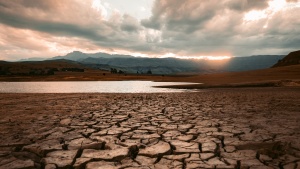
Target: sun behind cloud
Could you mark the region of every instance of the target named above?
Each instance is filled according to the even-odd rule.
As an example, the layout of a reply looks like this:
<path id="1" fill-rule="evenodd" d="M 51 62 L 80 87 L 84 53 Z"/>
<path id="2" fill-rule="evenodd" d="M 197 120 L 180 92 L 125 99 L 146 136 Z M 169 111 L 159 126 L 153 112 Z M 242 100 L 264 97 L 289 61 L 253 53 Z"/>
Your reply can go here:
<path id="1" fill-rule="evenodd" d="M 268 21 L 278 12 L 283 11 L 294 8 L 298 8 L 300 6 L 300 2 L 296 1 L 277 0 L 272 0 L 268 2 L 268 7 L 262 10 L 252 10 L 246 13 L 244 16 L 243 20 L 246 22 L 256 21 L 258 20 L 265 19 L 266 21 L 264 25 L 263 24 L 263 28 L 267 28 L 268 26 Z M 289 2 L 291 3 L 288 3 Z"/>

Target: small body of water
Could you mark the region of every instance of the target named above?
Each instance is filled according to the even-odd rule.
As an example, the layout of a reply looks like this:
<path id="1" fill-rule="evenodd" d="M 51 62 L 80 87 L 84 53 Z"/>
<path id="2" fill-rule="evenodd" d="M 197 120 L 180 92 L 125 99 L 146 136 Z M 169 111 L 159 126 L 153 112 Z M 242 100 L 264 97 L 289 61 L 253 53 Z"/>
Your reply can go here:
<path id="1" fill-rule="evenodd" d="M 164 88 L 157 88 L 153 86 L 181 85 L 184 84 L 195 84 L 193 83 L 169 82 L 163 82 L 141 81 L 71 81 L 63 82 L 58 82 L 0 82 L 0 93 L 155 93 L 178 92 L 188 92 L 193 90 L 178 89 Z"/>

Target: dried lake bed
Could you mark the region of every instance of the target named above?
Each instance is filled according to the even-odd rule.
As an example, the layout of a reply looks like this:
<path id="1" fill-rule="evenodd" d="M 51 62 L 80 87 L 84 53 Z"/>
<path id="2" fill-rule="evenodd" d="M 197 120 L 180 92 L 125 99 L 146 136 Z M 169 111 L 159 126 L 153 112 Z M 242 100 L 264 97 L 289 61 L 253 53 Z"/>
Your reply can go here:
<path id="1" fill-rule="evenodd" d="M 86 93 L 70 94 L 28 94 L 4 93 L 0 94 L 0 136 L 0 168 L 86 168 L 90 169 L 95 168 L 183 168 L 189 169 L 198 168 L 300 168 L 300 88 L 244 88 L 242 89 L 222 89 L 204 90 L 200 92 L 178 93 L 159 93 L 155 94 L 147 93 L 125 94 L 90 94 Z"/>

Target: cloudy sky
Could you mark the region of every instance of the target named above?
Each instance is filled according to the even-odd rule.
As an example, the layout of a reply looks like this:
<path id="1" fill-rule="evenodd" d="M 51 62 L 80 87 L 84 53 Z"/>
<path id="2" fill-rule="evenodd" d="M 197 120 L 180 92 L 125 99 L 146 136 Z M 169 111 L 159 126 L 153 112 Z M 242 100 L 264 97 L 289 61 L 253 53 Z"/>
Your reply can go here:
<path id="1" fill-rule="evenodd" d="M 0 0 L 0 60 L 14 60 L 32 57 L 49 57 L 66 54 L 73 51 L 79 51 L 91 53 L 100 52 L 127 54 L 148 57 L 195 57 L 202 58 L 208 57 L 245 56 L 262 54 L 286 54 L 294 50 L 299 50 L 300 44 L 300 0 L 295 0 Z"/>

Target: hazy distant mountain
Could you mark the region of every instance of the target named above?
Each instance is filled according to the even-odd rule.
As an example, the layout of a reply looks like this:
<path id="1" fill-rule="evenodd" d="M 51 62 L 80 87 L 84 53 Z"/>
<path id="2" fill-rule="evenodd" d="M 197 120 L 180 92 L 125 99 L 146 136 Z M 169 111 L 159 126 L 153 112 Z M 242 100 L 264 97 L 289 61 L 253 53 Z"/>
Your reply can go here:
<path id="1" fill-rule="evenodd" d="M 290 53 L 282 59 L 277 62 L 273 67 L 276 67 L 287 66 L 300 64 L 300 49 L 299 51 L 295 51 Z"/>
<path id="2" fill-rule="evenodd" d="M 224 68 L 224 71 L 243 71 L 252 70 L 269 68 L 276 63 L 276 62 L 284 57 L 284 55 L 256 55 L 258 56 L 240 57 L 231 58 L 227 64 Z"/>
<path id="3" fill-rule="evenodd" d="M 185 68 L 197 66 L 197 64 L 191 60 L 184 60 L 172 58 L 143 58 L 139 57 L 123 58 L 119 57 L 121 58 L 88 58 L 80 61 L 80 62 L 85 63 L 105 64 L 113 66 L 130 67 L 161 67 L 159 66 L 168 67 L 187 67 Z"/>
<path id="4" fill-rule="evenodd" d="M 43 61 L 47 59 L 45 58 L 34 57 L 32 58 L 20 59 L 19 62 L 33 61 Z"/>
<path id="5" fill-rule="evenodd" d="M 82 60 L 81 59 L 81 63 L 90 65 L 93 64 L 100 65 L 99 67 L 100 69 L 102 64 L 106 65 L 110 65 L 111 67 L 121 69 L 124 71 L 134 73 L 138 72 L 139 73 L 144 73 L 150 70 L 154 73 L 157 74 L 169 74 L 183 72 L 197 72 L 200 70 L 197 66 L 197 63 L 196 63 L 191 60 L 184 60 L 172 58 L 152 58 L 130 57 L 117 57 L 115 58 L 89 58 Z"/>
<path id="6" fill-rule="evenodd" d="M 78 51 L 74 51 L 64 56 L 57 56 L 50 59 L 50 60 L 63 59 L 71 60 L 76 61 L 81 61 L 88 58 L 126 58 L 131 57 L 131 58 L 134 56 L 126 55 L 113 55 L 105 53 L 100 53 L 88 54 Z"/>
<path id="7" fill-rule="evenodd" d="M 49 60 L 64 59 L 75 61 L 77 61 L 88 58 L 89 57 L 91 57 L 87 54 L 83 53 L 79 51 L 74 51 L 64 56 L 57 56 L 50 59 Z"/>
<path id="8" fill-rule="evenodd" d="M 284 57 L 283 55 L 264 55 L 241 57 L 236 57 L 223 61 L 202 60 L 192 59 L 163 58 L 149 58 L 135 57 L 128 55 L 112 55 L 104 53 L 87 54 L 77 51 L 75 51 L 64 56 L 58 56 L 50 59 L 66 59 L 79 62 L 84 64 L 90 67 L 107 70 L 110 70 L 110 68 L 115 68 L 130 73 L 144 73 L 150 70 L 156 74 L 164 74 L 187 73 L 212 73 L 216 72 L 239 71 L 243 71 L 261 69 L 268 68 L 275 64 L 276 62 Z"/>
<path id="9" fill-rule="evenodd" d="M 243 71 L 261 69 L 268 68 L 275 64 L 279 60 L 284 57 L 280 55 L 265 56 L 261 55 L 262 56 L 238 57 L 232 58 L 228 60 L 224 61 L 218 61 L 189 59 L 163 58 L 139 58 L 135 57 L 121 58 L 87 58 L 80 61 L 81 63 L 88 64 L 100 64 L 109 65 L 115 68 L 118 68 L 131 73 L 140 72 L 145 72 L 150 70 L 154 73 L 159 74 L 186 73 L 209 73 L 231 71 Z"/>

